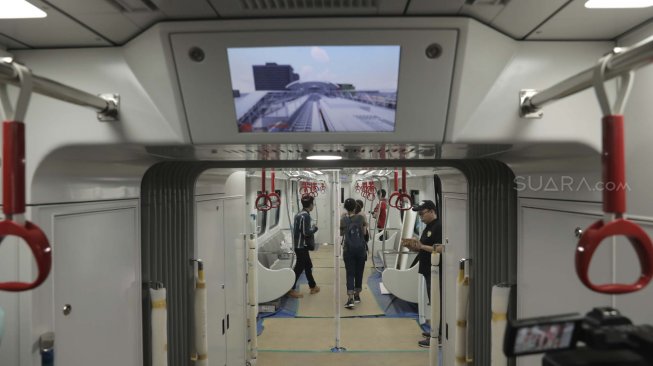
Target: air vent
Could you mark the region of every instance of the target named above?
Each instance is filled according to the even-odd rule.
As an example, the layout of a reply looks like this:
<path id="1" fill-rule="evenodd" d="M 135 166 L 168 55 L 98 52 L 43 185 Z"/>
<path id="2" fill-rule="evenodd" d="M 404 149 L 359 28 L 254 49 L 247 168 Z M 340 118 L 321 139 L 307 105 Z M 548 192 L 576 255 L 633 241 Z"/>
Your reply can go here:
<path id="1" fill-rule="evenodd" d="M 151 0 L 105 0 L 109 3 L 120 10 L 122 12 L 130 13 L 143 12 L 152 12 L 160 10 L 155 3 Z"/>
<path id="2" fill-rule="evenodd" d="M 241 7 L 245 10 L 261 10 L 294 9 L 325 9 L 372 8 L 377 9 L 380 0 L 241 0 Z M 119 0 L 122 1 L 129 1 L 127 0 Z"/>

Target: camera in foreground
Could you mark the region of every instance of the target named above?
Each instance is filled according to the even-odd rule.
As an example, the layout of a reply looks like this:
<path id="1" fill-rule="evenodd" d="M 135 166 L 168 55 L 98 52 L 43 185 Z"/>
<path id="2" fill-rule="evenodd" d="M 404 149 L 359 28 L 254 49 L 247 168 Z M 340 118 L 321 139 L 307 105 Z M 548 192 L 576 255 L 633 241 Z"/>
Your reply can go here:
<path id="1" fill-rule="evenodd" d="M 646 366 L 653 365 L 653 325 L 633 325 L 629 319 L 621 315 L 618 310 L 608 307 L 600 307 L 592 310 L 584 317 L 577 313 L 519 320 L 508 322 L 504 342 L 504 353 L 510 357 L 541 353 L 545 353 L 542 366 L 604 366 L 610 365 L 631 366 Z"/>

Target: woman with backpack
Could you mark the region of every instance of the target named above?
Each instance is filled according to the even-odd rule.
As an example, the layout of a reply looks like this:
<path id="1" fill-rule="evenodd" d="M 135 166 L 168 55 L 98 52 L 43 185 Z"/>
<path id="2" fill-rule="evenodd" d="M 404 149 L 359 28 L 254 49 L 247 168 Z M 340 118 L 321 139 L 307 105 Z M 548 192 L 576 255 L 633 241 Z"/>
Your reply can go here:
<path id="1" fill-rule="evenodd" d="M 367 223 L 364 216 L 356 213 L 357 203 L 353 198 L 347 198 L 344 203 L 344 207 L 347 213 L 343 214 L 340 220 L 340 233 L 343 238 L 342 242 L 343 246 L 343 258 L 345 263 L 346 275 L 346 282 L 348 298 L 344 308 L 353 309 L 356 303 L 360 303 L 360 294 L 362 287 L 363 274 L 367 257 L 367 247 L 365 239 L 365 234 L 367 231 Z"/>

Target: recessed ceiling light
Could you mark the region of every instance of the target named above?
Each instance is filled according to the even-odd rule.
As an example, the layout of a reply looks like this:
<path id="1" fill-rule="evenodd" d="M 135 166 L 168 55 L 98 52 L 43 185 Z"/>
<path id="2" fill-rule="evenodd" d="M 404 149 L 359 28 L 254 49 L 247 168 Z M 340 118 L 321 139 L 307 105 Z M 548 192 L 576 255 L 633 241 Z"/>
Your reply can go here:
<path id="1" fill-rule="evenodd" d="M 307 159 L 312 160 L 338 160 L 342 159 L 342 156 L 330 155 L 310 155 L 312 156 L 307 156 Z"/>
<path id="2" fill-rule="evenodd" d="M 588 0 L 585 4 L 585 8 L 605 8 L 610 8 L 614 9 L 625 8 L 644 8 L 653 6 L 653 0 Z"/>
<path id="3" fill-rule="evenodd" d="M 32 18 L 42 18 L 48 16 L 45 12 L 32 4 L 24 0 L 2 0 L 0 3 L 0 18 L 5 19 Z"/>

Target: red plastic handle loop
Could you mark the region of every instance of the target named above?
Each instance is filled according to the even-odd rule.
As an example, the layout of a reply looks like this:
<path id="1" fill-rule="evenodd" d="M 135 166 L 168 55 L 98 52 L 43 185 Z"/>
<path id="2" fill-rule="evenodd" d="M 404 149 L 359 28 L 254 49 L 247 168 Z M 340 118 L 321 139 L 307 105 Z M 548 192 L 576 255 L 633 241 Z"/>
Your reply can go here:
<path id="1" fill-rule="evenodd" d="M 270 198 L 269 195 L 265 194 L 266 193 L 262 193 L 257 196 L 257 197 L 255 201 L 255 206 L 258 211 L 267 211 L 274 207 L 273 206 Z"/>
<path id="2" fill-rule="evenodd" d="M 271 192 L 275 193 L 275 172 L 273 168 L 271 171 Z"/>
<path id="3" fill-rule="evenodd" d="M 35 258 L 38 270 L 38 274 L 36 279 L 33 283 L 19 282 L 4 282 L 0 283 L 0 290 L 14 292 L 30 290 L 37 287 L 44 282 L 47 278 L 51 268 L 51 248 L 46 236 L 39 227 L 28 221 L 22 224 L 9 220 L 0 221 L 0 233 L 4 236 L 11 235 L 19 237 L 27 243 L 31 250 Z"/>
<path id="4" fill-rule="evenodd" d="M 401 194 L 400 192 L 396 191 L 392 193 L 391 193 L 388 199 L 388 204 L 390 207 L 397 208 L 398 200 L 398 199 Z"/>
<path id="5" fill-rule="evenodd" d="M 6 215 L 21 214 L 25 212 L 25 127 L 22 122 L 14 121 L 3 121 L 3 159 L 2 163 L 3 183 L 3 211 Z"/>
<path id="6" fill-rule="evenodd" d="M 308 185 L 308 182 L 301 182 L 301 187 L 299 191 L 299 193 L 303 196 L 311 195 L 310 194 L 310 189 Z"/>
<path id="7" fill-rule="evenodd" d="M 603 172 L 602 170 L 603 188 L 603 208 L 604 212 L 617 213 L 622 213 L 626 212 L 626 188 L 624 134 L 624 117 L 621 115 L 608 115 L 603 117 L 602 122 L 602 143 L 603 149 L 602 160 Z"/>
<path id="8" fill-rule="evenodd" d="M 261 173 L 261 194 L 266 194 L 266 173 L 265 168 L 262 168 Z"/>
<path id="9" fill-rule="evenodd" d="M 398 173 L 396 169 L 395 168 L 394 175 L 394 192 L 397 193 L 398 193 Z"/>
<path id="10" fill-rule="evenodd" d="M 281 203 L 281 199 L 279 194 L 277 192 L 276 194 L 275 183 L 275 173 L 274 169 L 272 169 L 271 174 L 271 192 L 267 195 L 270 201 L 270 207 L 273 208 L 279 208 Z"/>
<path id="11" fill-rule="evenodd" d="M 279 208 L 280 206 L 281 200 L 280 195 L 275 192 L 271 192 L 273 193 L 269 193 L 267 196 L 270 202 L 270 208 Z"/>
<path id="12" fill-rule="evenodd" d="M 396 200 L 395 205 L 394 207 L 401 211 L 406 211 L 411 209 L 413 204 L 412 199 L 408 194 L 402 193 L 397 196 Z"/>
<path id="13" fill-rule="evenodd" d="M 597 292 L 609 294 L 620 294 L 638 291 L 644 288 L 650 281 L 653 276 L 653 245 L 650 239 L 643 229 L 636 224 L 625 219 L 618 219 L 605 223 L 601 220 L 596 222 L 586 229 L 579 241 L 576 252 L 575 261 L 576 271 L 578 276 L 582 283 L 590 289 Z M 596 285 L 589 280 L 589 268 L 592 257 L 598 247 L 603 240 L 612 236 L 626 236 L 633 247 L 638 257 L 641 268 L 641 273 L 638 279 L 632 284 L 621 284 L 617 283 Z"/>

